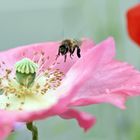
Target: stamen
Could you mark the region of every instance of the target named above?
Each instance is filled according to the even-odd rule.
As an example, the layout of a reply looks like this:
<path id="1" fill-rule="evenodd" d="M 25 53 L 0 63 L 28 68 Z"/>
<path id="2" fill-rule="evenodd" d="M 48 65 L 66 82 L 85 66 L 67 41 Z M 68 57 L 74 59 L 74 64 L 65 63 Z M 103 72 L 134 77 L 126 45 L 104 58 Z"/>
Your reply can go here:
<path id="1" fill-rule="evenodd" d="M 44 63 L 41 64 L 39 70 L 38 68 L 38 73 L 40 73 L 46 62 L 46 61 L 45 59 Z"/>
<path id="2" fill-rule="evenodd" d="M 36 57 L 38 53 L 36 52 L 34 52 L 33 55 L 32 59 L 30 60 L 35 61 L 35 57 Z"/>
<path id="3" fill-rule="evenodd" d="M 44 61 L 44 54 L 46 53 L 42 52 L 41 51 L 41 55 L 40 58 L 37 63 L 40 67 L 42 64 L 43 59 Z"/>
<path id="4" fill-rule="evenodd" d="M 12 69 L 5 68 L 3 77 L 0 77 L 0 96 L 5 96 L 5 98 L 6 102 L 3 104 L 2 108 L 7 109 L 12 109 L 13 105 L 14 107 L 15 102 L 13 102 L 13 99 L 16 99 L 18 103 L 18 104 L 16 107 L 16 109 L 20 110 L 24 109 L 24 105 L 26 104 L 26 99 L 29 95 L 29 97 L 35 96 L 36 97 L 45 96 L 48 92 L 50 90 L 54 90 L 61 85 L 61 82 L 63 78 L 64 74 L 58 69 L 51 68 L 47 68 L 46 71 L 39 71 L 39 73 L 37 73 L 38 69 L 41 69 L 46 62 L 45 59 L 42 59 L 42 64 L 40 68 L 38 68 L 38 65 L 29 59 L 27 58 L 25 58 L 15 64 L 16 77 L 12 75 L 14 73 Z M 42 56 L 44 55 L 42 52 Z"/>

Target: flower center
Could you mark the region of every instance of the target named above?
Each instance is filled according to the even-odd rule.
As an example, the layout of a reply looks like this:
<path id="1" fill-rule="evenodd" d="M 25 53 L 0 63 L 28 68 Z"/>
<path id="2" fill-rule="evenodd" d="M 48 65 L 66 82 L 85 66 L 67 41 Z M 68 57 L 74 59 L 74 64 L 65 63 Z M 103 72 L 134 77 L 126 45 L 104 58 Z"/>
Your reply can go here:
<path id="1" fill-rule="evenodd" d="M 22 59 L 21 61 L 17 62 L 15 66 L 16 68 L 16 77 L 17 81 L 21 84 L 19 85 L 22 85 L 26 87 L 30 87 L 33 83 L 35 79 L 37 70 L 38 69 L 38 65 L 29 59 L 27 58 Z"/>
<path id="2" fill-rule="evenodd" d="M 0 109 L 17 110 L 34 110 L 42 108 L 49 106 L 51 103 L 56 101 L 56 95 L 53 95 L 52 89 L 53 90 L 55 90 L 60 85 L 64 75 L 59 69 L 48 68 L 44 71 L 40 71 L 40 66 L 38 64 L 31 60 L 27 58 L 23 58 L 22 60 L 18 61 L 15 65 L 15 75 L 12 70 L 8 69 L 5 70 L 5 74 L 4 76 L 0 78 L 0 102 L 1 104 Z"/>

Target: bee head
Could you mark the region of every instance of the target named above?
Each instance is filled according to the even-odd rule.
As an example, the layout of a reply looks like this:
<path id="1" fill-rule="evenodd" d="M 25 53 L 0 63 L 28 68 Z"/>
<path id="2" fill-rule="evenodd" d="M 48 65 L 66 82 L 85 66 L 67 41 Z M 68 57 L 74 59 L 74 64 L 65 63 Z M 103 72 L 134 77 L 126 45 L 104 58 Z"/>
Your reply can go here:
<path id="1" fill-rule="evenodd" d="M 65 45 L 61 45 L 59 48 L 59 52 L 63 55 L 67 54 L 68 50 L 68 47 Z"/>

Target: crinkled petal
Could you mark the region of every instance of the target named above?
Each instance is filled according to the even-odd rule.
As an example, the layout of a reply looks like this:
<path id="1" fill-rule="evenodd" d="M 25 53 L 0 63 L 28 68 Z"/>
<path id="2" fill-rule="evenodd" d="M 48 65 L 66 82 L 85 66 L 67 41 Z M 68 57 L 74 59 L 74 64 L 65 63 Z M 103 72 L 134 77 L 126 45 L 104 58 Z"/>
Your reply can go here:
<path id="1" fill-rule="evenodd" d="M 76 119 L 77 120 L 80 127 L 81 127 L 86 131 L 90 129 L 96 122 L 96 118 L 91 115 L 84 112 L 80 112 L 76 110 L 72 109 L 68 109 L 68 110 L 60 115 L 60 117 L 64 118 L 65 119 Z"/>
<path id="2" fill-rule="evenodd" d="M 126 97 L 140 95 L 140 73 L 137 71 L 131 66 L 125 63 L 114 61 L 110 63 L 102 66 L 102 68 L 100 67 L 99 69 L 101 70 L 95 72 L 87 82 L 79 91 L 79 93 L 75 97 L 71 103 L 73 105 L 86 105 L 90 104 L 99 103 L 103 102 L 104 103 L 108 102 L 113 104 L 121 108 L 124 108 L 124 103 L 126 99 Z"/>
<path id="3" fill-rule="evenodd" d="M 83 106 L 93 104 L 106 103 L 110 103 L 122 109 L 123 109 L 127 108 L 125 106 L 125 102 L 127 98 L 127 97 L 128 96 L 123 93 L 120 92 L 116 94 L 104 94 L 96 96 L 87 97 L 83 98 L 75 99 L 70 103 L 70 106 Z"/>
<path id="4" fill-rule="evenodd" d="M 113 38 L 110 37 L 98 45 L 91 49 L 84 55 L 83 56 L 80 60 L 78 60 L 68 72 L 66 75 L 66 77 L 63 82 L 62 87 L 63 85 L 65 90 L 67 86 L 67 90 L 65 91 L 68 91 L 70 96 L 77 97 L 78 90 L 84 87 L 91 77 L 94 72 L 99 71 L 97 69 L 100 65 L 104 65 L 110 62 L 113 58 L 115 54 L 115 51 Z M 70 98 L 69 98 L 70 100 L 72 99 Z"/>
<path id="5" fill-rule="evenodd" d="M 88 74 L 90 75 L 88 79 L 87 78 L 85 83 L 76 94 L 76 95 L 71 102 L 72 107 L 73 106 L 77 106 L 77 105 L 81 106 L 82 105 L 86 105 L 98 103 L 111 103 L 123 109 L 125 108 L 124 104 L 127 97 L 129 96 L 133 96 L 140 95 L 140 72 L 136 71 L 132 66 L 127 64 L 128 63 L 120 62 L 115 60 L 109 59 L 111 60 L 107 62 L 105 56 L 103 60 L 103 61 L 100 62 L 98 61 L 95 69 L 90 73 Z M 110 44 L 108 44 L 109 47 L 110 45 L 110 52 L 112 48 Z"/>

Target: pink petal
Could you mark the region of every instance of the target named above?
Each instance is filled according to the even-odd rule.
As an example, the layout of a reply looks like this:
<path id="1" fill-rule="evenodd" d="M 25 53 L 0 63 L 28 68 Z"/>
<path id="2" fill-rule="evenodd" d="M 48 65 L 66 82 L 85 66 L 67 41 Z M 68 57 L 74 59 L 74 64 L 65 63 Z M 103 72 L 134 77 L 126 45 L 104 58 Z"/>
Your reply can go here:
<path id="1" fill-rule="evenodd" d="M 96 118 L 92 116 L 91 115 L 84 112 L 80 112 L 76 110 L 70 109 L 68 109 L 68 110 L 60 115 L 62 118 L 67 119 L 76 119 L 77 120 L 80 127 L 81 127 L 86 131 L 92 127 L 96 122 Z"/>
<path id="2" fill-rule="evenodd" d="M 123 109 L 127 108 L 125 106 L 125 102 L 127 98 L 127 94 L 126 96 L 125 94 L 120 92 L 121 93 L 113 94 L 104 94 L 96 96 L 90 97 L 83 97 L 82 99 L 82 97 L 78 99 L 74 99 L 70 104 L 70 106 L 83 106 L 93 104 L 106 103 L 110 103 L 122 109 Z"/>
<path id="3" fill-rule="evenodd" d="M 89 79 L 88 80 L 87 78 L 85 83 L 76 94 L 76 95 L 71 102 L 72 107 L 73 106 L 77 106 L 77 105 L 81 106 L 82 105 L 86 105 L 98 103 L 111 103 L 123 109 L 125 108 L 124 102 L 125 104 L 126 97 L 140 95 L 140 72 L 136 71 L 132 66 L 127 64 L 127 63 L 120 62 L 113 60 L 111 60 L 107 62 L 106 61 L 105 57 L 102 58 L 104 58 L 103 62 L 99 62 L 98 60 L 96 67 L 90 75 Z"/>
<path id="4" fill-rule="evenodd" d="M 3 116 L 3 112 L 1 109 L 0 114 L 0 118 L 9 118 L 9 116 L 11 116 L 18 122 L 29 122 L 31 121 L 43 119 L 48 117 L 60 114 L 66 110 L 66 106 L 68 103 L 68 101 L 66 102 L 67 99 L 62 99 L 64 100 L 59 100 L 57 104 L 56 104 L 50 108 L 45 110 L 33 111 L 34 112 L 24 111 L 6 111 L 7 113 L 7 115 Z M 24 55 L 21 54 L 25 51 L 28 55 L 29 52 L 32 52 L 32 48 L 36 50 L 36 48 L 40 47 L 40 49 L 44 47 L 46 45 L 42 44 L 39 44 L 42 46 L 35 45 L 27 46 L 15 49 L 10 50 L 2 53 L 0 54 L 1 60 L 6 62 L 7 65 L 5 65 L 10 67 L 10 65 L 13 66 L 13 65 L 17 60 L 22 58 Z M 83 50 L 85 47 L 85 52 L 82 53 L 85 53 L 87 49 L 94 46 L 90 46 L 93 45 L 92 41 L 85 39 L 83 42 Z M 7 122 L 9 127 L 8 129 L 6 129 L 8 133 L 12 130 L 13 126 L 11 124 L 11 122 L 13 122 L 10 118 L 9 120 L 10 122 Z M 0 134 L 2 132 L 4 131 L 0 130 Z M 56 44 L 53 45 L 56 46 Z M 31 57 L 30 54 L 29 56 Z M 10 129 L 10 131 L 9 130 L 10 127 Z M 12 128 L 11 127 L 12 126 Z"/>
<path id="5" fill-rule="evenodd" d="M 71 100 L 76 94 L 77 91 L 85 84 L 85 80 L 89 78 L 92 71 L 96 70 L 96 68 L 99 62 L 101 63 L 108 62 L 114 57 L 114 52 L 115 50 L 113 46 L 113 42 L 112 38 L 107 39 L 107 40 L 93 48 L 83 55 L 83 57 L 76 62 L 75 65 L 71 68 L 67 74 L 63 84 L 62 83 L 62 88 L 66 86 L 67 86 L 67 89 L 65 93 L 62 94 L 66 96 L 62 96 L 58 103 L 49 109 L 31 112 L 22 111 L 20 112 L 13 112 L 11 113 L 16 114 L 17 119 L 16 117 L 17 122 L 27 122 L 35 120 L 37 120 L 52 116 L 56 115 L 60 115 L 62 118 L 62 116 L 66 118 L 76 118 L 79 122 L 80 126 L 84 128 L 86 130 L 91 127 L 91 125 L 95 123 L 95 119 L 92 118 L 88 116 L 88 117 L 80 113 L 80 114 L 76 111 L 68 111 L 67 108 Z M 85 120 L 89 120 L 88 121 L 87 125 L 85 124 Z M 93 61 L 88 61 L 90 60 L 95 60 Z M 65 84 L 69 83 L 68 84 L 68 85 Z M 85 68 L 86 65 L 86 70 Z"/>
<path id="6" fill-rule="evenodd" d="M 140 94 L 140 74 L 139 72 L 134 70 L 132 66 L 128 65 L 128 64 L 115 61 L 116 62 L 111 63 L 111 66 L 110 64 L 105 66 L 103 66 L 102 71 L 95 73 L 93 77 L 91 77 L 90 82 L 88 82 L 82 87 L 77 95 L 77 97 L 75 97 L 71 103 L 73 105 L 86 105 L 91 104 L 108 102 L 113 104 L 121 108 L 124 108 L 124 104 L 127 96 L 135 96 Z M 97 77 L 100 76 L 101 78 Z"/>
<path id="7" fill-rule="evenodd" d="M 68 111 L 69 107 L 76 105 L 85 105 L 97 103 L 108 102 L 118 106 L 124 109 L 124 103 L 127 96 L 132 96 L 139 95 L 140 91 L 139 89 L 140 77 L 140 73 L 136 71 L 130 66 L 125 63 L 119 62 L 114 60 L 115 50 L 114 41 L 111 37 L 107 39 L 98 45 L 92 48 L 87 50 L 82 56 L 82 58 L 77 60 L 72 67 L 70 67 L 62 84 L 60 87 L 64 92 L 59 92 L 59 87 L 57 92 L 60 96 L 58 101 L 55 105 L 48 109 L 37 111 L 32 112 L 20 111 L 16 112 L 12 112 L 13 116 L 15 116 L 17 122 L 23 121 L 27 122 L 53 116 L 58 115 L 65 118 L 76 118 L 79 122 L 80 125 L 86 129 L 91 128 L 82 123 L 83 117 L 79 117 L 79 113 L 77 111 L 69 110 Z M 0 119 L 2 114 L 0 111 Z"/>
<path id="8" fill-rule="evenodd" d="M 0 110 L 0 138 L 1 138 L 0 140 L 5 140 L 6 137 L 7 139 L 7 137 L 12 131 L 17 122 L 31 122 L 36 120 L 40 120 L 46 118 L 56 115 L 60 114 L 66 110 L 65 106 L 63 104 L 64 101 L 60 102 L 59 102 L 50 108 L 49 109 L 34 111 L 8 111 Z"/>
<path id="9" fill-rule="evenodd" d="M 0 140 L 5 140 L 9 134 L 10 134 L 13 128 L 15 121 L 15 119 L 11 113 L 11 116 L 8 112 L 4 111 L 0 111 Z"/>
<path id="10" fill-rule="evenodd" d="M 82 88 L 82 86 L 86 85 L 87 82 L 90 77 L 91 79 L 91 73 L 94 73 L 94 71 L 96 72 L 98 66 L 103 65 L 110 62 L 113 58 L 115 54 L 114 42 L 112 38 L 108 38 L 108 39 L 104 41 L 98 45 L 91 49 L 79 60 L 73 65 L 66 75 L 66 77 L 63 82 L 66 85 L 70 85 L 67 88 L 68 91 L 70 88 L 69 95 L 74 97 L 75 95 L 77 98 L 77 94 L 78 90 Z M 71 100 L 71 98 L 68 99 Z M 67 95 L 66 93 L 65 95 Z"/>
<path id="11" fill-rule="evenodd" d="M 58 68 L 65 73 L 66 73 L 73 64 L 79 59 L 75 54 L 72 60 L 69 56 L 70 55 L 68 55 L 66 63 L 64 63 L 64 56 L 61 56 L 59 57 L 57 63 L 56 60 L 56 55 L 57 55 L 60 43 L 61 42 L 47 42 L 45 43 L 41 43 L 28 45 L 24 46 L 20 46 L 16 48 L 8 50 L 9 51 L 0 52 L 0 63 L 3 67 L 1 68 L 13 68 L 16 62 L 24 58 L 30 58 L 32 61 L 33 57 L 35 59 L 33 60 L 38 62 L 41 56 L 41 52 L 45 53 L 44 54 L 44 57 L 45 63 L 43 67 L 43 69 L 45 69 L 51 66 L 51 68 L 53 63 L 53 68 Z M 82 47 L 81 55 L 82 55 L 90 48 L 94 46 L 94 44 L 92 40 L 87 38 L 83 39 L 82 38 L 82 42 L 81 49 Z M 34 56 L 34 55 L 37 51 L 37 54 Z M 2 63 L 5 62 L 5 64 Z"/>

